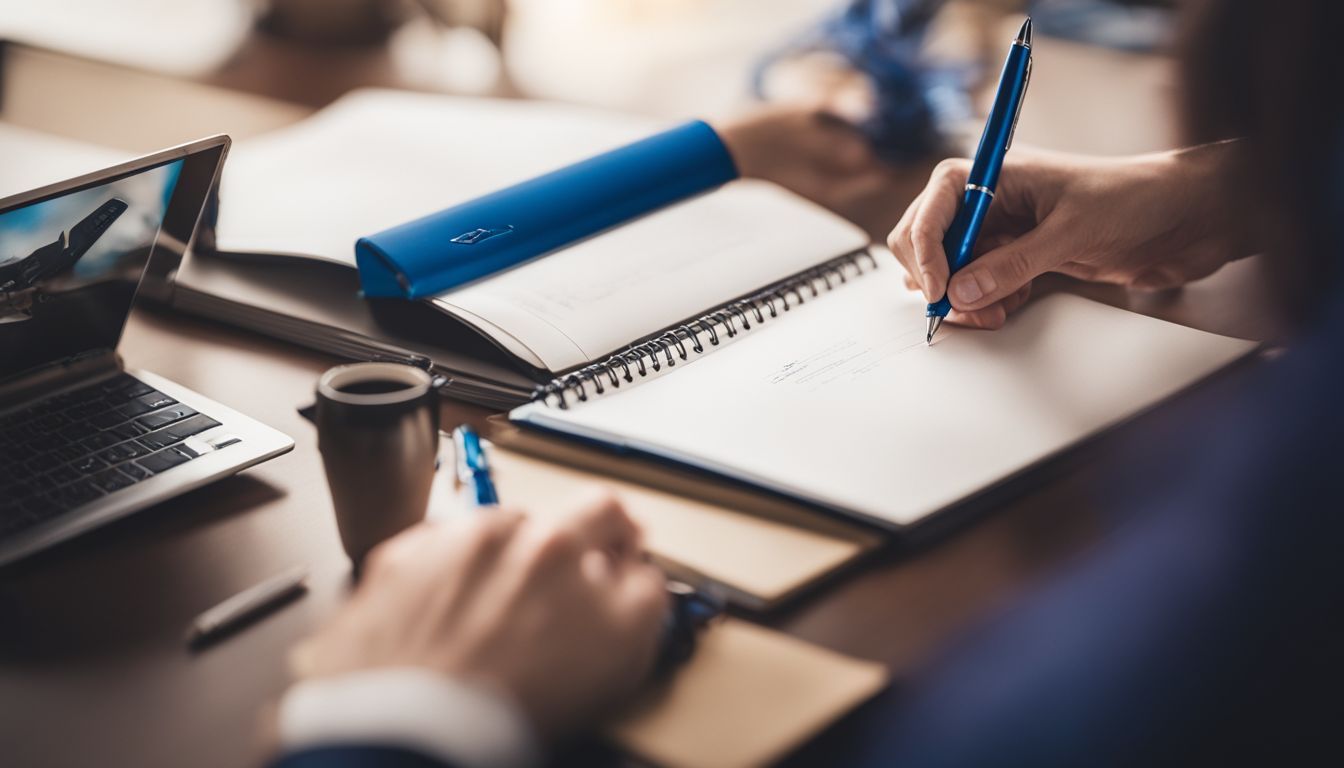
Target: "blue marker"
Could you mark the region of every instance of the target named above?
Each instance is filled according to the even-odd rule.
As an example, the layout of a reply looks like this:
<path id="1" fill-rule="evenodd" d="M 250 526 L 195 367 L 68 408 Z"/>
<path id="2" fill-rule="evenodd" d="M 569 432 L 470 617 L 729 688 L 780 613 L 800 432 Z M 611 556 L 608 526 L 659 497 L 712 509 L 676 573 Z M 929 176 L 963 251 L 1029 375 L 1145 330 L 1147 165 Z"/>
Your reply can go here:
<path id="1" fill-rule="evenodd" d="M 1006 153 L 1011 144 L 1030 76 L 1032 65 L 1031 49 L 1032 23 L 1029 17 L 1021 27 L 1009 51 L 993 105 L 967 180 L 961 205 L 944 238 L 943 245 L 949 264 L 949 278 L 974 260 L 974 247 L 993 198 Z M 928 305 L 926 315 L 928 319 L 926 343 L 930 342 L 951 308 L 946 292 L 939 301 Z"/>

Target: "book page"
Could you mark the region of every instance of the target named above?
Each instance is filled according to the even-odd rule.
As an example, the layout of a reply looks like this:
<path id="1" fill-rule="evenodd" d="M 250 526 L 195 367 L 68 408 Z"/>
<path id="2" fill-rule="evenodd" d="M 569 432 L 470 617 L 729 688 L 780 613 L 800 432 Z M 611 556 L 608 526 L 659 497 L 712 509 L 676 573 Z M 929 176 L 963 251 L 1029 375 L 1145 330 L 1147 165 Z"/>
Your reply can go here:
<path id="1" fill-rule="evenodd" d="M 887 256 L 879 269 L 743 335 L 729 347 L 703 355 L 656 378 L 562 410 L 534 404 L 515 410 L 513 419 L 643 451 L 720 473 L 888 525 L 902 526 L 950 505 L 1161 401 L 1254 349 L 1255 343 L 1208 334 L 1060 293 L 1029 304 L 996 333 L 945 326 L 932 346 L 924 345 L 924 302 L 903 288 L 899 267 Z"/>
<path id="2" fill-rule="evenodd" d="M 477 316 L 511 335 L 547 369 L 558 372 L 595 361 L 639 339 L 685 321 L 812 266 L 866 247 L 869 238 L 856 226 L 776 186 L 764 182 L 743 180 L 673 205 L 504 272 L 437 296 L 435 304 L 468 320 Z"/>
<path id="3" fill-rule="evenodd" d="M 263 136 L 238 142 L 232 149 L 221 178 L 221 206 L 216 230 L 218 250 L 313 258 L 354 267 L 354 246 L 357 239 L 463 202 L 645 136 L 665 125 L 659 121 L 589 108 L 541 102 L 456 97 L 369 89 L 352 92 L 306 120 Z"/>

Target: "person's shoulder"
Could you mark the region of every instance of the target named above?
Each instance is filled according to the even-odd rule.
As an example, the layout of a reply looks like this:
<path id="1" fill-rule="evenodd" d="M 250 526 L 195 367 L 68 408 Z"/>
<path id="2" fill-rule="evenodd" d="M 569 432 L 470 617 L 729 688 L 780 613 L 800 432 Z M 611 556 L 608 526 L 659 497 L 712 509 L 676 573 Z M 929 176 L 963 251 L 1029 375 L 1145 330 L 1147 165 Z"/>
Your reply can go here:
<path id="1" fill-rule="evenodd" d="M 455 768 L 450 764 L 410 749 L 390 746 L 353 744 L 349 745 L 336 745 L 313 748 L 288 753 L 271 762 L 267 768 Z"/>

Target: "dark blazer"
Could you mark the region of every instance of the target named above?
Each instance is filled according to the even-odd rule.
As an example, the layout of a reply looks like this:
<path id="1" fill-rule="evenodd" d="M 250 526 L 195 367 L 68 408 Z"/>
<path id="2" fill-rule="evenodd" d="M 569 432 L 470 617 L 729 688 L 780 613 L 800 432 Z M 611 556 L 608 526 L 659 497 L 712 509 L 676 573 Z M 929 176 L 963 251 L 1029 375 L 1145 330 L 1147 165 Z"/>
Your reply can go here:
<path id="1" fill-rule="evenodd" d="M 396 747 L 369 745 L 335 745 L 288 754 L 272 763 L 270 768 L 453 768 L 453 766 L 411 750 Z"/>
<path id="2" fill-rule="evenodd" d="M 1337 301 L 1318 328 L 1277 361 L 1225 380 L 1139 442 L 1110 485 L 1098 490 L 1114 513 L 1112 530 L 1086 556 L 979 629 L 806 752 L 830 764 L 886 766 L 1057 766 L 1341 764 L 1335 724 L 1344 677 L 1344 306 Z M 291 756 L 279 768 L 430 765 L 402 753 L 339 750 Z"/>

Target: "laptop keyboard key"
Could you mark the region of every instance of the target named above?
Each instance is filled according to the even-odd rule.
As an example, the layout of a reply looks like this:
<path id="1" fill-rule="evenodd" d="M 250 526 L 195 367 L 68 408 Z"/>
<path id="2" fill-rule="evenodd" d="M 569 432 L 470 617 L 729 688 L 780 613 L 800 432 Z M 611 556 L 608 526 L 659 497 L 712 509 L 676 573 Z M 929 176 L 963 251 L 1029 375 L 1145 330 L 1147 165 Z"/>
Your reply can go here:
<path id="1" fill-rule="evenodd" d="M 76 443 L 60 447 L 53 451 L 53 454 L 65 462 L 70 462 L 83 457 L 86 453 L 80 445 Z"/>
<path id="2" fill-rule="evenodd" d="M 59 457 L 49 453 L 41 455 L 29 460 L 26 465 L 28 471 L 34 474 L 44 473 L 63 463 Z"/>
<path id="3" fill-rule="evenodd" d="M 221 425 L 220 423 L 202 414 L 197 414 L 185 420 L 171 426 L 163 431 L 169 434 L 183 439 Z"/>
<path id="4" fill-rule="evenodd" d="M 67 442 L 58 435 L 59 434 L 45 434 L 35 437 L 28 442 L 28 448 L 33 451 L 40 452 L 45 452 L 52 451 L 62 446 Z"/>
<path id="5" fill-rule="evenodd" d="M 133 400 L 121 406 L 116 410 L 126 419 L 130 419 L 152 411 L 152 407 L 138 400 Z"/>
<path id="6" fill-rule="evenodd" d="M 141 466 L 137 463 L 134 461 L 119 465 L 118 469 L 134 478 L 138 481 L 152 476 L 153 472 Z"/>
<path id="7" fill-rule="evenodd" d="M 134 441 L 127 442 L 118 444 L 98 454 L 99 458 L 111 464 L 117 464 L 150 453 L 145 448 Z"/>
<path id="8" fill-rule="evenodd" d="M 108 430 L 121 424 L 127 420 L 119 411 L 108 411 L 95 416 L 89 419 L 88 423 L 100 430 Z"/>
<path id="9" fill-rule="evenodd" d="M 54 500 L 68 509 L 89 502 L 104 494 L 89 478 L 74 484 L 64 487 L 53 494 Z"/>
<path id="10" fill-rule="evenodd" d="M 103 461 L 95 455 L 88 455 L 72 463 L 71 466 L 82 474 L 86 475 L 94 473 L 108 467 L 107 463 Z"/>
<path id="11" fill-rule="evenodd" d="M 5 498 L 11 500 L 21 500 L 33 492 L 32 486 L 27 481 L 17 481 L 9 484 L 3 488 Z"/>
<path id="12" fill-rule="evenodd" d="M 103 491 L 109 493 L 128 487 L 136 482 L 136 479 L 122 473 L 116 469 L 109 469 L 94 475 L 91 479 L 96 486 Z"/>
<path id="13" fill-rule="evenodd" d="M 80 444 L 86 451 L 91 452 L 101 450 L 115 444 L 119 441 L 116 436 L 109 433 L 100 432 L 96 432 L 84 439 Z"/>
<path id="14" fill-rule="evenodd" d="M 138 402 L 146 405 L 153 409 L 160 408 L 178 403 L 175 399 L 167 395 L 157 391 L 152 391 L 149 393 L 137 398 Z"/>
<path id="15" fill-rule="evenodd" d="M 149 414 L 140 418 L 136 422 L 148 429 L 153 430 L 196 415 L 196 411 L 187 406 L 178 404 Z"/>
<path id="16" fill-rule="evenodd" d="M 129 387 L 122 390 L 128 398 L 133 398 L 152 393 L 161 394 L 148 385 L 138 380 L 133 380 Z"/>
<path id="17" fill-rule="evenodd" d="M 63 465 L 57 467 L 46 475 L 57 485 L 64 485 L 75 481 L 83 477 L 82 473 L 73 467 L 68 465 Z"/>
<path id="18" fill-rule="evenodd" d="M 137 460 L 140 465 L 156 474 L 189 461 L 192 457 L 174 448 L 167 448 Z"/>
<path id="19" fill-rule="evenodd" d="M 45 496 L 36 496 L 24 501 L 23 506 L 31 522 L 38 522 L 53 517 L 64 511 L 63 506 Z"/>
<path id="20" fill-rule="evenodd" d="M 181 441 L 183 438 L 177 436 L 169 433 L 167 429 L 163 429 L 143 436 L 138 441 L 143 445 L 147 447 L 151 450 L 156 450 L 167 447 Z"/>
<path id="21" fill-rule="evenodd" d="M 133 421 L 115 427 L 111 429 L 111 433 L 122 439 L 129 440 L 145 434 L 148 430 Z"/>

